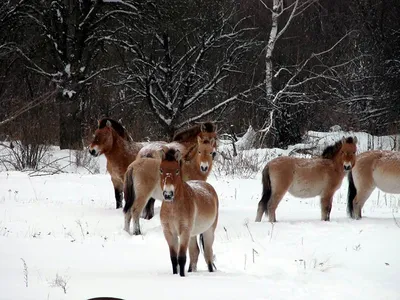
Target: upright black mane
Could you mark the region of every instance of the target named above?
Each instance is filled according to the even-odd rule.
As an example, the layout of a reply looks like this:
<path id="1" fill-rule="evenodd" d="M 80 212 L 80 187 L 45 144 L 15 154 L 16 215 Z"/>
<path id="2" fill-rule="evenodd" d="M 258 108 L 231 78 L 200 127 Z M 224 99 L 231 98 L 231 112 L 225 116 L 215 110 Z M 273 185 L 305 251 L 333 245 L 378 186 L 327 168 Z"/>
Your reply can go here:
<path id="1" fill-rule="evenodd" d="M 130 135 L 128 133 L 123 125 L 119 122 L 113 119 L 109 118 L 104 118 L 100 120 L 98 125 L 98 129 L 101 129 L 107 126 L 108 125 L 106 125 L 108 121 L 110 122 L 112 127 L 117 133 L 120 136 L 124 139 L 128 141 L 132 141 L 132 139 Z"/>
<path id="2" fill-rule="evenodd" d="M 331 159 L 338 153 L 342 146 L 342 139 L 338 141 L 333 145 L 327 146 L 324 150 L 321 156 L 322 158 Z M 354 143 L 354 141 L 353 137 L 348 137 L 345 139 L 345 143 Z"/>
<path id="3" fill-rule="evenodd" d="M 170 161 L 176 161 L 175 155 L 176 153 L 176 149 L 172 148 L 169 148 L 167 152 L 165 154 L 165 160 Z"/>
<path id="4" fill-rule="evenodd" d="M 173 141 L 180 142 L 192 142 L 197 136 L 201 131 L 211 133 L 216 131 L 216 127 L 214 123 L 208 121 L 200 124 L 197 124 L 191 127 L 177 132 L 173 137 Z"/>

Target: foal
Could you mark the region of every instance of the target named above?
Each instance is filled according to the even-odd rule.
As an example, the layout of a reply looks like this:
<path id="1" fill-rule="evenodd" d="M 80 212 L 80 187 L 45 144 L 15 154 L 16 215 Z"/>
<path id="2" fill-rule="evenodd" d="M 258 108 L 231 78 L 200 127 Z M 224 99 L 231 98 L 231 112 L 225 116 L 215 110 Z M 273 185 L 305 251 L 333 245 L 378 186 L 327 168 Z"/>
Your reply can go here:
<path id="1" fill-rule="evenodd" d="M 212 247 L 214 240 L 214 234 L 218 220 L 218 197 L 213 187 L 207 182 L 198 180 L 184 181 L 182 177 L 182 171 L 181 152 L 172 148 L 166 151 L 160 150 L 162 158 L 159 171 L 160 173 L 160 186 L 162 189 L 164 199 L 161 206 L 160 218 L 165 238 L 169 246 L 170 256 L 173 270 L 173 274 L 178 274 L 178 264 L 180 276 L 185 276 L 186 253 L 189 246 L 189 252 L 190 260 L 188 272 L 196 271 L 199 253 L 199 248 L 197 242 L 197 235 L 200 235 L 200 240 L 204 249 L 204 257 L 208 267 L 209 272 L 213 272 L 215 268 L 213 261 L 213 251 Z"/>
<path id="2" fill-rule="evenodd" d="M 276 222 L 276 216 L 275 212 L 283 196 L 288 192 L 295 197 L 306 198 L 320 196 L 321 206 L 321 220 L 329 221 L 333 198 L 334 194 L 341 184 L 346 172 L 351 170 L 354 166 L 356 162 L 357 141 L 356 137 L 343 138 L 332 145 L 327 147 L 323 152 L 322 157 L 308 159 L 304 158 L 285 156 L 278 157 L 267 163 L 262 173 L 262 182 L 263 188 L 262 197 L 259 202 L 255 222 L 260 222 L 264 213 L 269 216 L 269 222 Z"/>

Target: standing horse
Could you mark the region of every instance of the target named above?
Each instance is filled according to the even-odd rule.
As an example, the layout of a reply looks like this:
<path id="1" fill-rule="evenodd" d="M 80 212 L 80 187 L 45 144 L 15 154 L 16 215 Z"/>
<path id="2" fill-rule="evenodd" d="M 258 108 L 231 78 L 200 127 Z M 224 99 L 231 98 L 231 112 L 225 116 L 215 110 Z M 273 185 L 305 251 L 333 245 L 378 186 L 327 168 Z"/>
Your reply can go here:
<path id="1" fill-rule="evenodd" d="M 163 200 L 160 212 L 160 218 L 164 235 L 169 247 L 171 262 L 172 264 L 173 274 L 178 274 L 178 264 L 180 276 L 185 276 L 186 253 L 189 246 L 189 252 L 190 260 L 188 272 L 196 271 L 199 253 L 199 248 L 197 242 L 197 235 L 200 235 L 200 240 L 204 250 L 204 257 L 208 267 L 209 272 L 213 272 L 215 268 L 213 261 L 213 251 L 212 247 L 214 240 L 214 234 L 218 221 L 218 210 L 219 206 L 217 193 L 211 185 L 205 181 L 195 180 L 184 181 L 182 177 L 183 171 L 180 151 L 172 148 L 165 152 L 161 150 L 162 159 L 159 170 L 160 174 L 160 184 L 163 194 Z"/>
<path id="2" fill-rule="evenodd" d="M 104 154 L 107 160 L 107 171 L 109 172 L 114 189 L 116 204 L 117 209 L 122 207 L 122 196 L 124 176 L 127 168 L 132 161 L 134 161 L 139 151 L 145 144 L 133 142 L 133 140 L 121 123 L 109 118 L 105 118 L 98 121 L 98 127 L 95 132 L 91 143 L 88 148 L 91 155 L 97 157 Z M 144 217 L 147 219 L 151 219 L 154 214 L 153 209 L 154 199 L 151 199 L 144 212 Z"/>
<path id="3" fill-rule="evenodd" d="M 296 197 L 305 198 L 320 196 L 321 206 L 321 220 L 329 221 L 333 198 L 334 194 L 341 184 L 346 172 L 351 170 L 355 165 L 356 161 L 357 141 L 356 137 L 343 138 L 332 145 L 327 147 L 323 152 L 321 157 L 311 159 L 285 156 L 275 158 L 269 162 L 264 168 L 262 174 L 262 182 L 263 188 L 262 197 L 259 203 L 255 221 L 260 222 L 264 212 L 269 218 L 269 222 L 276 222 L 276 215 L 275 213 L 280 201 L 287 192 Z"/>
<path id="4" fill-rule="evenodd" d="M 382 150 L 373 150 L 361 153 L 357 157 L 357 164 L 348 175 L 348 188 L 347 211 L 350 217 L 356 219 L 362 219 L 362 209 L 365 203 L 376 187 L 387 193 L 400 194 L 400 153 L 396 151 Z"/>
<path id="5" fill-rule="evenodd" d="M 172 147 L 183 153 L 182 174 L 184 180 L 206 180 L 212 169 L 213 161 L 213 155 L 216 145 L 216 137 L 215 126 L 211 123 L 205 123 L 209 125 L 200 127 L 203 129 L 199 132 L 188 129 L 193 134 L 177 142 L 175 141 L 168 144 L 152 143 L 144 147 L 140 150 L 136 159 L 128 168 L 125 175 L 124 191 L 125 203 L 124 209 L 125 217 L 125 224 L 124 229 L 130 233 L 130 222 L 133 217 L 134 228 L 133 233 L 137 235 L 141 234 L 139 220 L 139 216 L 145 206 L 150 198 L 163 200 L 162 192 L 159 185 L 160 177 L 159 171 L 160 163 L 158 152 L 165 147 Z M 188 148 L 191 143 L 186 141 L 196 141 L 196 143 Z M 191 136 L 195 133 L 195 137 Z"/>

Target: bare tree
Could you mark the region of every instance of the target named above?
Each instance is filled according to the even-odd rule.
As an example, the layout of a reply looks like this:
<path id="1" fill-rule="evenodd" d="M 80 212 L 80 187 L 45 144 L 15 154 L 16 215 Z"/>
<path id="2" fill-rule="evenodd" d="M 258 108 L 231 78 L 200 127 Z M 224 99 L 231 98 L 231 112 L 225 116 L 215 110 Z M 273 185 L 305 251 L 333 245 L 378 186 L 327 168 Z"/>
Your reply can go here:
<path id="1" fill-rule="evenodd" d="M 273 0 L 272 7 L 268 6 L 263 0 L 259 0 L 263 3 L 265 9 L 271 14 L 271 23 L 268 40 L 265 49 L 265 77 L 264 82 L 265 96 L 263 105 L 268 111 L 266 119 L 260 131 L 262 133 L 260 139 L 262 144 L 268 136 L 273 141 L 277 130 L 276 125 L 276 121 L 283 108 L 289 106 L 311 105 L 323 101 L 317 89 L 310 90 L 311 82 L 318 80 L 320 86 L 323 85 L 325 89 L 323 93 L 333 89 L 330 84 L 339 82 L 338 69 L 349 63 L 351 60 L 330 65 L 323 62 L 323 57 L 335 50 L 337 46 L 350 36 L 351 32 L 347 33 L 322 51 L 310 53 L 312 54 L 305 59 L 300 61 L 293 65 L 282 65 L 275 67 L 273 65 L 273 59 L 275 52 L 277 42 L 283 37 L 285 33 L 297 17 L 304 13 L 310 7 L 318 2 L 318 0 L 295 0 L 291 2 L 285 2 L 281 0 Z"/>
<path id="2" fill-rule="evenodd" d="M 102 37 L 107 36 L 112 37 L 118 30 L 112 25 L 123 19 L 126 23 L 135 23 L 139 14 L 135 2 L 130 0 L 120 1 L 58 0 L 49 2 L 37 0 L 33 1 L 21 1 L 20 10 L 22 17 L 18 20 L 24 23 L 26 28 L 31 27 L 38 31 L 36 37 L 42 39 L 37 41 L 37 45 L 45 44 L 47 57 L 38 57 L 22 47 L 16 45 L 13 49 L 26 60 L 26 66 L 29 70 L 42 76 L 55 85 L 59 92 L 56 98 L 59 105 L 60 139 L 60 148 L 78 149 L 82 147 L 82 122 L 84 114 L 88 90 L 94 79 L 103 73 L 113 69 L 116 65 L 104 63 L 98 64 L 100 60 L 106 56 L 107 50 L 104 46 Z"/>
<path id="3" fill-rule="evenodd" d="M 205 118 L 222 109 L 232 102 L 249 95 L 253 87 L 238 91 L 235 95 L 228 96 L 226 91 L 222 87 L 224 81 L 233 74 L 240 74 L 244 56 L 258 43 L 253 39 L 245 36 L 254 29 L 244 25 L 245 18 L 238 19 L 234 10 L 217 7 L 211 15 L 207 15 L 210 23 L 205 23 L 202 15 L 205 11 L 193 11 L 187 7 L 191 2 L 183 1 L 180 8 L 176 1 L 172 9 L 168 3 L 159 2 L 152 12 L 155 16 L 150 29 L 139 38 L 129 37 L 123 40 L 123 45 L 134 55 L 127 60 L 121 72 L 126 79 L 113 84 L 124 85 L 129 87 L 131 93 L 146 101 L 153 114 L 168 135 L 172 135 L 175 130 L 189 123 Z M 178 10 L 184 14 L 177 21 L 176 16 Z"/>

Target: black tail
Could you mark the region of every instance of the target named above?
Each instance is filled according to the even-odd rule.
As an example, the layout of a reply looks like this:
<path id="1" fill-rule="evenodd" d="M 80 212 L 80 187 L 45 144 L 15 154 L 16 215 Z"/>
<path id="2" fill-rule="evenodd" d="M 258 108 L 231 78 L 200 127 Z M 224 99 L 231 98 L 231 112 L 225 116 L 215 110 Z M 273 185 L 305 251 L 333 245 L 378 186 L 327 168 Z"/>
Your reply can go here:
<path id="1" fill-rule="evenodd" d="M 262 197 L 259 203 L 263 205 L 264 211 L 265 212 L 268 214 L 268 202 L 270 201 L 272 189 L 271 191 L 271 184 L 269 172 L 269 168 L 270 167 L 266 166 L 263 171 L 262 174 L 262 184 L 263 186 Z"/>
<path id="2" fill-rule="evenodd" d="M 355 186 L 351 170 L 348 174 L 348 183 L 349 181 L 348 189 L 347 208 L 347 212 L 349 216 L 349 217 L 354 218 L 354 212 L 353 201 L 355 198 L 357 194 L 357 190 Z"/>
<path id="3" fill-rule="evenodd" d="M 129 167 L 125 174 L 124 185 L 124 193 L 125 205 L 123 209 L 124 213 L 128 212 L 132 206 L 135 200 L 135 194 L 133 176 L 133 169 Z"/>
<path id="4" fill-rule="evenodd" d="M 200 247 L 201 251 L 204 252 L 204 238 L 203 234 L 201 234 L 199 235 Z"/>

